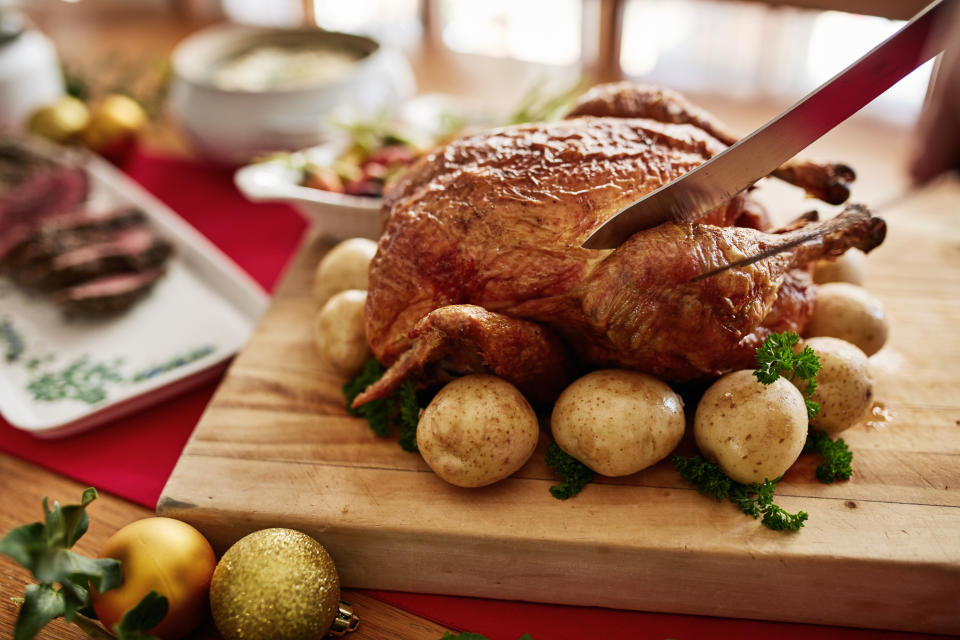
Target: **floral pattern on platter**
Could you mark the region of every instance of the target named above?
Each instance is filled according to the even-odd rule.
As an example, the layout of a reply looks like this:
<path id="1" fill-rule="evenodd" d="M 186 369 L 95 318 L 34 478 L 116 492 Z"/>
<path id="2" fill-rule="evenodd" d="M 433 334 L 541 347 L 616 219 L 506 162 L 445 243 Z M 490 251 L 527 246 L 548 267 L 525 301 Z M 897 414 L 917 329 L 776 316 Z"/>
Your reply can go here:
<path id="1" fill-rule="evenodd" d="M 65 364 L 54 353 L 27 358 L 24 365 L 28 375 L 26 388 L 34 401 L 48 403 L 71 400 L 93 405 L 107 400 L 113 387 L 141 383 L 210 355 L 218 349 L 213 345 L 207 344 L 186 350 L 161 361 L 136 370 L 129 374 L 124 373 L 125 359 L 121 357 L 105 360 L 95 360 L 89 353 L 75 357 Z M 14 364 L 22 359 L 26 351 L 25 339 L 8 318 L 0 318 L 0 345 L 5 346 L 5 361 Z"/>

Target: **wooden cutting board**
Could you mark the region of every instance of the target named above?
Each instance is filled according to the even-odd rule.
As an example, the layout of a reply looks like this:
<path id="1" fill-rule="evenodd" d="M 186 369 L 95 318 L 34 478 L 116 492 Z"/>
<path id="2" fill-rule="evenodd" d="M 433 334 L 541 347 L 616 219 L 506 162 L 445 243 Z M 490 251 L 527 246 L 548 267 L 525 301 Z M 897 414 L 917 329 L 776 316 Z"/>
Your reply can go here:
<path id="1" fill-rule="evenodd" d="M 533 459 L 510 479 L 488 488 L 469 490 L 446 485 L 419 458 L 372 434 L 363 421 L 345 415 L 340 378 L 325 372 L 312 347 L 311 322 L 317 308 L 309 293 L 315 266 L 328 245 L 313 236 L 304 243 L 248 347 L 238 356 L 192 436 L 158 503 L 158 513 L 188 521 L 205 533 L 219 552 L 250 531 L 273 526 L 294 527 L 313 535 L 329 549 L 347 586 L 697 614 L 938 632 L 960 632 L 960 224 L 960 187 L 954 182 L 910 202 L 909 212 L 890 211 L 888 241 L 870 257 L 868 287 L 884 301 L 892 322 L 891 342 L 872 359 L 880 397 L 891 418 L 843 434 L 854 453 L 854 479 L 827 486 L 814 480 L 814 459 L 804 455 L 778 486 L 778 502 L 789 511 L 807 510 L 810 520 L 799 534 L 770 532 L 728 503 L 713 503 L 682 480 L 666 462 L 628 478 L 598 481 L 576 498 L 561 503 L 547 492 L 555 479 L 543 461 L 546 435 Z"/>

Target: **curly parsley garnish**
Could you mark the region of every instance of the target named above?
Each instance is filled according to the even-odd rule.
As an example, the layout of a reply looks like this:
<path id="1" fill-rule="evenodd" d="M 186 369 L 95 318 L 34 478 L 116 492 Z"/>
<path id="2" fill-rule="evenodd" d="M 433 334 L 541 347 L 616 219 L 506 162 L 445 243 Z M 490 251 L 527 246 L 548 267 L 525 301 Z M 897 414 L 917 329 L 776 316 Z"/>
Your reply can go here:
<path id="1" fill-rule="evenodd" d="M 755 518 L 760 518 L 763 525 L 773 530 L 782 531 L 795 531 L 801 529 L 808 517 L 808 513 L 801 511 L 795 514 L 787 512 L 773 502 L 776 480 L 767 480 L 757 485 L 745 485 L 734 481 L 724 474 L 717 464 L 709 462 L 700 456 L 688 457 L 675 456 L 670 459 L 682 477 L 696 486 L 701 494 L 713 498 L 719 502 L 728 499 L 735 504 L 746 514 Z"/>
<path id="2" fill-rule="evenodd" d="M 400 429 L 399 445 L 406 451 L 417 452 L 416 432 L 419 419 L 420 407 L 412 382 L 406 382 L 394 393 L 384 398 L 373 400 L 355 409 L 350 406 L 355 398 L 367 387 L 381 378 L 385 371 L 376 359 L 372 358 L 365 365 L 362 372 L 343 386 L 347 410 L 352 415 L 365 418 L 373 432 L 381 437 L 388 437 L 397 425 Z"/>
<path id="3" fill-rule="evenodd" d="M 819 404 L 811 399 L 817 387 L 816 376 L 820 368 L 819 359 L 808 345 L 799 353 L 795 352 L 794 347 L 799 341 L 799 336 L 794 333 L 784 332 L 771 334 L 757 350 L 755 357 L 759 365 L 754 374 L 761 383 L 769 385 L 782 375 L 789 378 L 791 382 L 800 381 L 798 388 L 802 389 L 808 413 L 808 419 L 815 417 L 819 410 Z M 816 478 L 824 483 L 831 483 L 837 479 L 845 480 L 851 477 L 852 455 L 842 437 L 834 441 L 824 432 L 816 430 L 810 430 L 803 452 L 815 452 L 823 456 L 824 460 L 816 469 Z"/>
<path id="4" fill-rule="evenodd" d="M 842 438 L 833 441 L 826 432 L 818 430 L 810 430 L 803 451 L 804 453 L 815 452 L 821 455 L 824 460 L 816 469 L 816 478 L 822 482 L 828 484 L 838 480 L 848 480 L 852 474 L 851 464 L 852 460 L 852 453 Z"/>
<path id="5" fill-rule="evenodd" d="M 820 368 L 819 359 L 808 345 L 799 353 L 795 353 L 794 348 L 799 341 L 799 336 L 795 333 L 785 332 L 770 334 L 756 351 L 755 358 L 758 364 L 754 374 L 758 381 L 765 385 L 769 385 L 782 376 L 793 382 L 799 381 L 804 397 L 809 419 L 813 418 L 819 411 L 819 404 L 811 399 L 817 388 L 815 377 Z"/>
<path id="6" fill-rule="evenodd" d="M 549 490 L 554 497 L 561 500 L 565 500 L 578 494 L 585 485 L 593 481 L 595 473 L 585 465 L 566 453 L 555 443 L 552 443 L 548 446 L 545 457 L 546 464 L 552 468 L 562 480 L 560 484 L 551 486 Z"/>

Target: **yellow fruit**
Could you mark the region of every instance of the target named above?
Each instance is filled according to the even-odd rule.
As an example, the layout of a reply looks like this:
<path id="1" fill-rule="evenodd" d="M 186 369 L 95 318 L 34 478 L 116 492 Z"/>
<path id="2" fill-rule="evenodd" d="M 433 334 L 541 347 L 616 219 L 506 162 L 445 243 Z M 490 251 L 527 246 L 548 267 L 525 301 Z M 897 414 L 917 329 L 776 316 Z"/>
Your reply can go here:
<path id="1" fill-rule="evenodd" d="M 87 127 L 90 117 L 89 111 L 82 101 L 69 95 L 65 95 L 53 103 L 40 108 L 34 112 L 28 123 L 28 130 L 35 134 L 57 142 L 65 142 L 75 138 Z"/>
<path id="2" fill-rule="evenodd" d="M 94 105 L 90 115 L 90 119 L 82 135 L 84 143 L 90 148 L 96 151 L 102 151 L 116 145 L 133 139 L 145 125 L 147 121 L 147 116 L 140 104 L 128 96 L 117 94 L 109 94 Z"/>
<path id="3" fill-rule="evenodd" d="M 204 536 L 188 524 L 171 518 L 154 517 L 137 521 L 122 528 L 106 542 L 99 555 L 120 560 L 123 573 L 123 582 L 120 586 L 102 593 L 92 592 L 94 608 L 101 622 L 110 629 L 151 590 L 156 590 L 168 599 L 169 609 L 163 620 L 149 633 L 167 640 L 181 638 L 201 623 L 207 614 L 209 584 L 216 565 L 215 554 Z"/>

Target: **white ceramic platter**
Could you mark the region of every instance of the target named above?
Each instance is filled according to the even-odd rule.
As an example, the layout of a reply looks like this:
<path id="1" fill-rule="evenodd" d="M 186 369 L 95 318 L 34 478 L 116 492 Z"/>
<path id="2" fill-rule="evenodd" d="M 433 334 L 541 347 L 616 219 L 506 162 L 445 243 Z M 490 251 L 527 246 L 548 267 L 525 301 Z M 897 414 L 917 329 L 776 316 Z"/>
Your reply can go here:
<path id="1" fill-rule="evenodd" d="M 77 433 L 168 398 L 216 376 L 248 340 L 269 298 L 249 276 L 185 221 L 117 169 L 97 157 L 90 157 L 86 165 L 91 179 L 90 207 L 95 209 L 112 204 L 133 204 L 144 212 L 157 232 L 175 246 L 174 256 L 168 261 L 167 272 L 146 296 L 119 316 L 96 320 L 67 318 L 56 305 L 41 297 L 28 294 L 0 277 L 0 413 L 9 423 L 38 437 L 51 438 Z"/>

